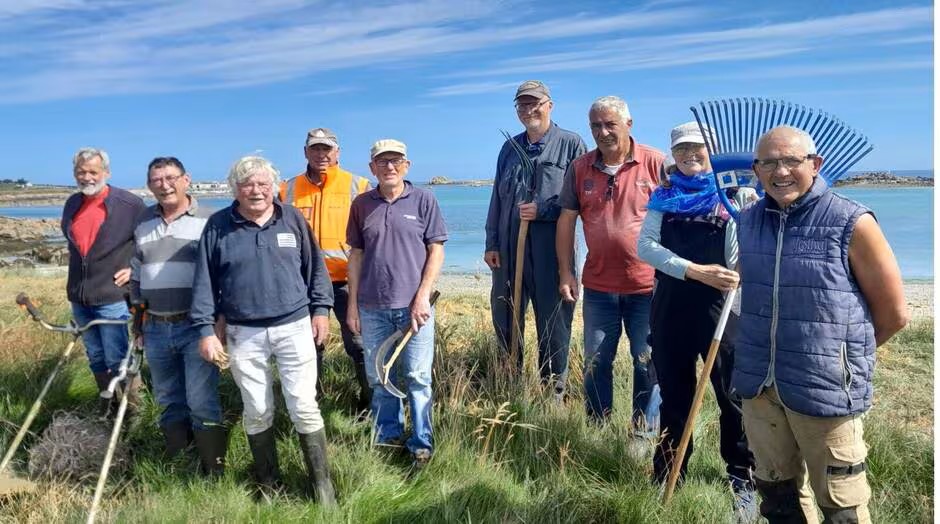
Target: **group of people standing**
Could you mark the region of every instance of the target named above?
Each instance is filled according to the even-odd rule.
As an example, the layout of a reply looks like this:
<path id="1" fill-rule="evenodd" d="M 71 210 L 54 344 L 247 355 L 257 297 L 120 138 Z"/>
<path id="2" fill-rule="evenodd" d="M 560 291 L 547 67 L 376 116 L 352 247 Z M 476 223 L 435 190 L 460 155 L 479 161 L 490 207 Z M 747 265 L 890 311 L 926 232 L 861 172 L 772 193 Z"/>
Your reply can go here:
<path id="1" fill-rule="evenodd" d="M 524 129 L 500 150 L 486 225 L 485 261 L 492 271 L 491 310 L 497 342 L 508 360 L 513 329 L 524 330 L 523 313 L 531 301 L 535 316 L 540 379 L 559 404 L 566 401 L 571 322 L 583 287 L 585 409 L 592 424 L 608 424 L 613 409 L 614 361 L 625 330 L 633 362 L 631 432 L 638 442 L 654 442 L 654 481 L 663 482 L 675 460 L 689 461 L 674 456 L 694 395 L 697 359 L 707 351 L 727 291 L 741 286 L 740 316 L 732 313 L 711 378 L 720 409 L 721 451 L 740 520 L 756 518 L 755 487 L 764 499 L 759 511 L 772 522 L 816 522 L 812 492 L 827 522 L 866 522 L 868 496 L 861 417 L 871 406 L 874 349 L 905 325 L 907 316 L 897 263 L 869 209 L 832 193 L 817 173 L 823 161 L 807 133 L 787 126 L 770 129 L 756 144 L 753 167 L 767 195 L 744 189 L 727 194 L 743 210 L 737 223 L 719 201 L 706 145 L 715 138 L 692 121 L 671 130 L 669 157 L 631 137 L 633 121 L 626 103 L 616 96 L 600 97 L 587 110 L 595 150 L 551 120 L 554 101 L 543 82 L 526 80 L 516 91 L 513 104 Z M 420 469 L 433 455 L 431 378 L 434 353 L 434 310 L 430 298 L 443 261 L 447 229 L 434 194 L 405 180 L 411 164 L 405 143 L 387 138 L 372 145 L 369 166 L 378 186 L 339 167 L 340 141 L 328 128 L 316 128 L 306 134 L 306 170 L 282 183 L 278 170 L 262 156 L 243 157 L 231 169 L 227 180 L 236 200 L 211 215 L 188 193 L 191 177 L 176 157 L 156 157 L 147 168 L 147 184 L 158 203 L 147 208 L 137 196 L 108 184 L 110 159 L 102 149 L 81 149 L 72 160 L 79 191 L 64 206 L 62 225 L 70 250 L 68 294 L 76 321 L 128 317 L 121 288 L 129 283 L 132 298 L 148 304 L 141 334 L 169 457 L 194 444 L 206 474 L 222 473 L 228 440 L 218 395 L 219 367 L 230 366 L 244 405 L 243 422 L 254 461 L 253 474 L 262 491 L 280 488 L 274 431 L 273 359 L 317 500 L 334 505 L 319 387 L 330 308 L 339 320 L 344 348 L 353 362 L 359 391 L 356 409 L 373 417 L 376 443 L 407 448 Z M 413 332 L 396 367 L 405 383 L 413 430 L 406 440 L 403 401 L 386 390 L 371 363 L 385 338 L 408 326 Z M 127 347 L 127 330 L 100 325 L 85 336 L 86 351 L 99 388 L 106 388 Z M 580 217 L 588 250 L 579 281 L 573 241 Z M 520 231 L 525 230 L 523 260 L 516 257 Z M 516 269 L 521 269 L 521 290 L 514 289 Z"/>

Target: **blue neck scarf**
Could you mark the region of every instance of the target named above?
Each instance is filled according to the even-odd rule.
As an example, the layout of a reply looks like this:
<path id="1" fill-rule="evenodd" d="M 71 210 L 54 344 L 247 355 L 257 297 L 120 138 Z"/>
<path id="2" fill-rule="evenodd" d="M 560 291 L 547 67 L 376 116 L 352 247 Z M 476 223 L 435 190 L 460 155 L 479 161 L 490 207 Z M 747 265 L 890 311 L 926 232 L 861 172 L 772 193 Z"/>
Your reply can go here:
<path id="1" fill-rule="evenodd" d="M 680 174 L 673 174 L 669 176 L 670 187 L 658 187 L 649 199 L 648 208 L 665 213 L 677 214 L 683 216 L 703 216 L 709 214 L 718 203 L 719 199 L 713 173 L 709 172 L 692 176 L 687 176 Z"/>

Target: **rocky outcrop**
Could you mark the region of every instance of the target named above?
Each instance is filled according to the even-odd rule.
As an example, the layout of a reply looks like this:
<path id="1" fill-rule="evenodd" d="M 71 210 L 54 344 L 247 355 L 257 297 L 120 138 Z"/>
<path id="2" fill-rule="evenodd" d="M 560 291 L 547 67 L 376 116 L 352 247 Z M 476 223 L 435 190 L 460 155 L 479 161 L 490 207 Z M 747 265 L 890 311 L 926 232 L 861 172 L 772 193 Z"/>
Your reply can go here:
<path id="1" fill-rule="evenodd" d="M 17 219 L 0 216 L 0 267 L 32 267 L 36 263 L 55 265 L 66 265 L 68 261 L 68 252 L 66 246 L 61 241 L 61 234 L 58 219 Z"/>
<path id="2" fill-rule="evenodd" d="M 933 178 L 923 177 L 919 176 L 915 177 L 909 177 L 899 176 L 887 171 L 878 171 L 876 172 L 867 172 L 848 178 L 839 180 L 835 183 L 835 187 L 854 186 L 919 187 L 931 187 L 935 184 Z"/>
<path id="3" fill-rule="evenodd" d="M 0 241 L 29 241 L 44 240 L 51 237 L 60 236 L 60 222 L 56 219 L 19 219 L 0 216 Z"/>

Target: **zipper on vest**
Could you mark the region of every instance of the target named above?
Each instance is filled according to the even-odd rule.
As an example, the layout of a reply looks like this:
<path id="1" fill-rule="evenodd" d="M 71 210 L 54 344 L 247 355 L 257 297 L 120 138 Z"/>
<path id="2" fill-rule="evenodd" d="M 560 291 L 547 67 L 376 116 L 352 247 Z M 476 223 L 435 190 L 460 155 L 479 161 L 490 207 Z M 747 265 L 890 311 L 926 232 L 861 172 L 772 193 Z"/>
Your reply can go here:
<path id="1" fill-rule="evenodd" d="M 853 404 L 851 394 L 851 386 L 853 382 L 853 377 L 847 355 L 847 343 L 843 341 L 840 348 L 840 362 L 842 371 L 843 387 L 848 399 L 848 406 L 851 410 Z"/>
<path id="2" fill-rule="evenodd" d="M 772 310 L 770 346 L 770 359 L 767 376 L 764 382 L 763 386 L 769 386 L 773 384 L 775 380 L 775 366 L 776 338 L 778 325 L 779 309 L 779 287 L 780 267 L 783 243 L 783 238 L 787 216 L 785 212 L 779 212 L 779 223 L 776 247 L 774 271 L 774 278 L 772 300 Z"/>

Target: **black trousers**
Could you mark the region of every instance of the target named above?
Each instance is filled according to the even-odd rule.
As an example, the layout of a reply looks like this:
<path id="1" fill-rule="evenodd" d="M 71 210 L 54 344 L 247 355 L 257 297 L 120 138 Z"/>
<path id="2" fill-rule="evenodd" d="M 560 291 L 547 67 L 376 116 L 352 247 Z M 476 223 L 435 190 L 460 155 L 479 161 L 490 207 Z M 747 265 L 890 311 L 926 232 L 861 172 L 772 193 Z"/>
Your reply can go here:
<path id="1" fill-rule="evenodd" d="M 353 361 L 356 366 L 362 366 L 364 362 L 364 350 L 361 336 L 353 334 L 346 323 L 346 318 L 349 293 L 347 282 L 333 282 L 334 300 L 333 312 L 339 323 L 345 352 Z M 323 373 L 322 360 L 325 349 L 325 344 L 316 346 L 317 360 L 317 394 L 322 396 L 321 379 Z"/>
<path id="2" fill-rule="evenodd" d="M 653 338 L 652 356 L 661 392 L 660 416 L 662 439 L 654 454 L 654 473 L 656 480 L 662 482 L 667 479 L 686 424 L 697 384 L 696 365 L 699 358 L 706 359 L 721 303 L 699 308 L 691 304 L 684 315 L 668 317 L 662 310 L 658 314 L 654 303 L 652 323 L 660 329 L 653 329 L 659 334 Z M 755 460 L 748 447 L 743 425 L 740 399 L 731 397 L 729 393 L 734 354 L 732 339 L 735 333 L 736 317 L 731 314 L 710 378 L 720 412 L 720 453 L 725 463 L 728 475 L 749 481 Z M 684 478 L 693 447 L 691 439 L 681 467 L 680 479 Z"/>

